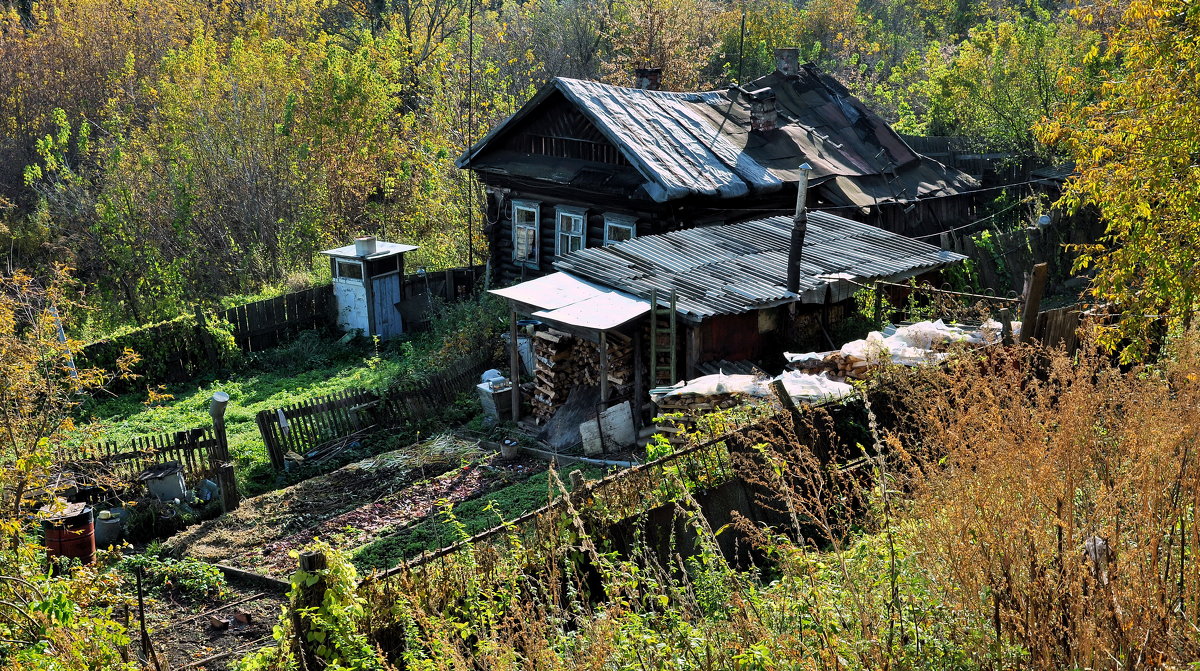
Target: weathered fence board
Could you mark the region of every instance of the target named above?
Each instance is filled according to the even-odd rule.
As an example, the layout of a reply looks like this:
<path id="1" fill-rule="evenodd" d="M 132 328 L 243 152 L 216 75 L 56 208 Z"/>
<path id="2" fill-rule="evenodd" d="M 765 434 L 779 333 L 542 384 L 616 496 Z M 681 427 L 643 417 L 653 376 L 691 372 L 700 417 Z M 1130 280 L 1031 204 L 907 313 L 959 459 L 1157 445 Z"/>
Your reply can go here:
<path id="1" fill-rule="evenodd" d="M 1069 352 L 1073 352 L 1079 345 L 1079 336 L 1078 332 L 1083 322 L 1083 314 L 1079 305 L 1073 305 L 1065 307 L 1039 312 L 1036 324 L 1032 325 L 1033 331 L 1033 338 L 1039 341 L 1044 347 L 1055 347 L 1062 346 Z"/>
<path id="2" fill-rule="evenodd" d="M 348 439 L 382 425 L 395 425 L 430 415 L 439 407 L 454 400 L 458 393 L 474 385 L 479 374 L 493 364 L 488 353 L 479 353 L 459 361 L 443 373 L 399 386 L 382 395 L 367 390 L 351 389 L 281 408 L 260 411 L 256 416 L 256 422 L 273 467 L 283 469 L 288 451 L 307 457 L 316 456 L 331 443 Z"/>
<path id="3" fill-rule="evenodd" d="M 218 439 L 211 428 L 197 428 L 179 432 L 136 437 L 127 444 L 108 441 L 68 448 L 60 455 L 59 462 L 66 464 L 74 464 L 85 470 L 99 470 L 105 477 L 124 482 L 131 482 L 148 467 L 157 464 L 176 461 L 183 465 L 186 480 L 193 481 L 213 476 L 212 460 L 214 451 L 218 449 Z"/>
<path id="4" fill-rule="evenodd" d="M 223 310 L 217 315 L 230 323 L 239 347 L 245 351 L 255 352 L 277 346 L 288 337 L 303 330 L 329 326 L 333 319 L 333 297 L 331 284 L 311 288 Z"/>

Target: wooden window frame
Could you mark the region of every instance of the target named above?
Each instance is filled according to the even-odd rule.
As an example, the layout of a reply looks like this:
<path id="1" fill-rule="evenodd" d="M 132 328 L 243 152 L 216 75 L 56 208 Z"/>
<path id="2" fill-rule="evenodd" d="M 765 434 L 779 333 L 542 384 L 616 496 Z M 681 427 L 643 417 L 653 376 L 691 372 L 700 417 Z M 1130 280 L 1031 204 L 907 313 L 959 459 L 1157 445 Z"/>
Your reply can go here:
<path id="1" fill-rule="evenodd" d="M 555 252 L 558 257 L 576 250 L 563 249 L 563 236 L 579 240 L 578 249 L 586 248 L 587 232 L 587 216 L 586 209 L 580 207 L 558 206 L 556 210 L 555 243 Z M 579 221 L 579 229 L 577 233 L 564 231 L 563 224 L 565 219 L 573 219 Z"/>
<path id="2" fill-rule="evenodd" d="M 610 236 L 610 229 L 615 227 L 627 230 L 630 235 L 628 239 L 631 240 L 637 237 L 636 219 L 625 215 L 611 214 L 606 213 L 604 216 L 604 247 L 624 241 L 622 240 L 613 240 Z"/>
<path id="3" fill-rule="evenodd" d="M 514 264 L 537 270 L 540 266 L 540 201 L 514 200 L 512 203 L 511 220 L 513 249 L 512 258 Z M 532 230 L 532 259 L 527 257 L 523 258 L 518 255 L 520 248 L 518 241 L 518 230 Z M 533 219 L 531 223 L 518 223 L 518 215 L 519 211 L 533 212 Z"/>
<path id="4" fill-rule="evenodd" d="M 366 273 L 366 269 L 365 264 L 361 261 L 349 259 L 335 258 L 335 262 L 336 278 L 355 281 L 361 283 L 365 283 Z M 359 276 L 355 277 L 351 275 L 346 275 L 342 273 L 343 264 L 347 266 L 357 267 Z"/>

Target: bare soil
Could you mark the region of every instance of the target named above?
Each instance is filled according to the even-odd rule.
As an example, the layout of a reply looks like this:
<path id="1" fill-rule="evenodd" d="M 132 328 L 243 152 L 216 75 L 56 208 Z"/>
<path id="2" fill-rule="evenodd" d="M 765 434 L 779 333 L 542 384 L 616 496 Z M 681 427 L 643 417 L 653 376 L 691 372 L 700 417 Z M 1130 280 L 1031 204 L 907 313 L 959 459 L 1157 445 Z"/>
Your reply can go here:
<path id="1" fill-rule="evenodd" d="M 331 534 L 343 533 L 364 538 L 380 528 L 393 526 L 412 516 L 429 514 L 437 499 L 467 496 L 475 487 L 471 477 L 486 471 L 479 462 L 486 456 L 476 442 L 445 435 L 348 465 L 289 487 L 244 500 L 237 510 L 184 531 L 164 543 L 175 554 L 213 563 L 224 564 L 285 579 L 294 566 L 287 552 L 312 540 L 315 535 L 332 540 Z M 413 484 L 427 482 L 433 485 L 414 488 Z M 359 544 L 348 538 L 349 547 Z"/>
<path id="2" fill-rule="evenodd" d="M 266 590 L 257 586 L 230 583 L 229 591 L 220 598 L 193 603 L 177 601 L 168 595 L 148 599 L 146 605 L 147 628 L 162 667 L 177 671 L 185 667 L 199 671 L 219 671 L 232 668 L 235 662 L 248 654 L 273 643 L 271 637 L 272 627 L 277 623 L 285 597 L 282 592 Z M 220 622 L 228 622 L 228 627 L 223 629 L 212 626 L 205 612 L 215 610 L 211 615 Z M 135 619 L 131 624 L 134 634 L 132 648 L 138 650 L 137 624 Z M 248 615 L 248 624 L 234 616 L 240 614 Z"/>

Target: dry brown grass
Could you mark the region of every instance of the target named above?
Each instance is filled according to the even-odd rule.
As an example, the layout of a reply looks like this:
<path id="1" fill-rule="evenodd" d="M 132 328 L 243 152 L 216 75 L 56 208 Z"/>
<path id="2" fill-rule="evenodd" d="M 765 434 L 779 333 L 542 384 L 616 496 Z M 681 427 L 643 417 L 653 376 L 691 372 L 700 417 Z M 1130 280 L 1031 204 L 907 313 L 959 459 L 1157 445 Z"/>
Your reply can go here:
<path id="1" fill-rule="evenodd" d="M 1200 493 L 1196 438 L 1200 423 L 1200 353 L 1195 337 L 1179 344 L 1172 358 L 1161 365 L 1123 371 L 1096 354 L 1067 355 L 1022 347 L 960 358 L 945 368 L 892 374 L 880 382 L 892 392 L 901 419 L 887 441 L 912 494 L 904 513 L 927 530 L 917 538 L 926 566 L 935 573 L 949 605 L 987 617 L 993 646 L 1018 645 L 1026 651 L 1030 668 L 1136 668 L 1180 665 L 1200 658 L 1200 536 L 1196 522 Z"/>

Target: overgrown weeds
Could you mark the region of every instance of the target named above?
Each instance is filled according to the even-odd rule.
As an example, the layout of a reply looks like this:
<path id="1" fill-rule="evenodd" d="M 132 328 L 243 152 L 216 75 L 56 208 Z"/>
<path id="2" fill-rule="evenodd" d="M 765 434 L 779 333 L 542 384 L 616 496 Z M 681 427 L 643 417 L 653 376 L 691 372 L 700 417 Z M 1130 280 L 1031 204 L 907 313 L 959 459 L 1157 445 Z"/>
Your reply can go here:
<path id="1" fill-rule="evenodd" d="M 365 606 L 355 630 L 371 638 L 383 661 L 413 669 L 847 669 L 1176 668 L 1200 657 L 1200 573 L 1194 564 L 1200 544 L 1195 518 L 1200 495 L 1195 443 L 1200 423 L 1200 345 L 1194 337 L 1182 340 L 1161 364 L 1124 371 L 1103 357 L 1016 347 L 963 354 L 941 367 L 888 370 L 868 384 L 861 423 L 870 437 L 853 436 L 825 409 L 778 415 L 732 433 L 716 444 L 729 452 L 740 478 L 724 482 L 696 477 L 687 467 L 656 469 L 657 486 L 632 473 L 629 506 L 614 506 L 591 485 L 566 497 L 557 514 L 508 531 L 505 544 L 484 544 L 358 589 Z M 659 506 L 653 494 L 672 491 L 675 500 Z M 629 516 L 639 496 L 651 509 Z"/>

